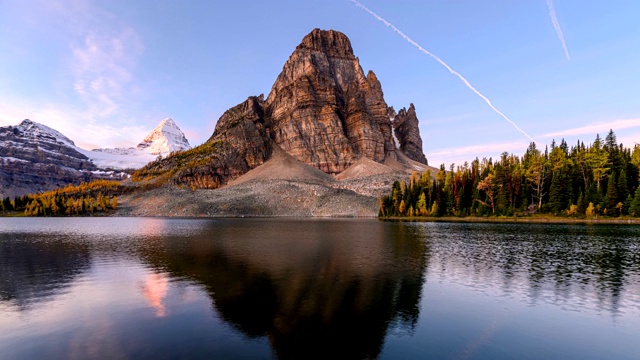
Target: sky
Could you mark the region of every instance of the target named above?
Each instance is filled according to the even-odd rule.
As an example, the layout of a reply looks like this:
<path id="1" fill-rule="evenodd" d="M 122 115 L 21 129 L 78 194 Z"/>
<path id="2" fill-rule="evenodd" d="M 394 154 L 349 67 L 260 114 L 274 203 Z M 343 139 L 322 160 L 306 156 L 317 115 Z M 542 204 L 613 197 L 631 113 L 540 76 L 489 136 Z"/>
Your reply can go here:
<path id="1" fill-rule="evenodd" d="M 227 110 L 253 95 L 268 94 L 283 65 L 305 35 L 315 28 L 342 30 L 348 37 L 364 71 L 373 70 L 381 82 L 387 104 L 398 110 L 413 103 L 417 110 L 424 151 L 431 165 L 469 162 L 478 157 L 496 157 L 504 151 L 522 156 L 532 138 L 541 147 L 564 138 L 571 146 L 579 140 L 589 143 L 613 129 L 619 141 L 629 147 L 640 141 L 640 27 L 637 20 L 640 9 L 639 1 L 545 0 L 494 1 L 490 0 L 400 0 L 388 1 L 360 0 L 362 8 L 353 0 L 220 1 L 214 0 L 103 1 L 75 0 L 0 0 L 0 126 L 14 125 L 26 118 L 51 126 L 85 148 L 136 146 L 163 118 L 171 117 L 182 129 L 192 145 L 200 145 L 212 135 L 217 119 Z"/>

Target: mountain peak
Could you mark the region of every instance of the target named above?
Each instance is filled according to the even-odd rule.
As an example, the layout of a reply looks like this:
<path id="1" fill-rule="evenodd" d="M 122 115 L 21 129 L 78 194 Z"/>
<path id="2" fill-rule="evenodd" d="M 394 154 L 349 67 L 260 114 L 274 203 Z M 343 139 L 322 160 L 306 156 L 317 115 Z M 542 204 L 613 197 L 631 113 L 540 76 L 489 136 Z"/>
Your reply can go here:
<path id="1" fill-rule="evenodd" d="M 354 58 L 353 50 L 350 41 L 346 35 L 341 32 L 333 30 L 323 30 L 316 28 L 304 37 L 300 45 L 298 45 L 297 50 L 306 49 L 323 52 L 330 56 L 337 56 Z"/>
<path id="2" fill-rule="evenodd" d="M 171 127 L 177 127 L 177 125 L 175 123 L 172 119 L 173 118 L 165 118 L 165 119 L 161 121 L 161 123 L 157 126 L 160 127 L 168 126 Z"/>
<path id="3" fill-rule="evenodd" d="M 143 141 L 136 147 L 139 149 L 143 149 L 147 152 L 154 155 L 166 155 L 174 151 L 190 149 L 191 147 L 183 132 L 171 118 L 165 118 L 154 130 L 145 137 Z"/>
<path id="4" fill-rule="evenodd" d="M 70 139 L 63 135 L 59 132 L 49 127 L 31 120 L 29 119 L 25 119 L 16 127 L 24 133 L 31 137 L 36 138 L 40 138 L 41 140 L 56 143 L 60 143 L 66 145 L 75 146 L 75 143 Z"/>

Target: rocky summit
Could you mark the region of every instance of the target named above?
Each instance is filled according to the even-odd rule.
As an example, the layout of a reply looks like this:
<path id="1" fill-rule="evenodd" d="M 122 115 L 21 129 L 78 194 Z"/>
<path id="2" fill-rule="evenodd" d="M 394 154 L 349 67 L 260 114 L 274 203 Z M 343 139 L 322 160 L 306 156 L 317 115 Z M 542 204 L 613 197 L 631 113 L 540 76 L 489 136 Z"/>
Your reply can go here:
<path id="1" fill-rule="evenodd" d="M 285 64 L 266 101 L 266 114 L 271 120 L 273 140 L 284 150 L 302 162 L 312 165 L 327 173 L 336 174 L 343 171 L 363 156 L 380 162 L 394 149 L 391 137 L 391 129 L 380 83 L 372 71 L 365 76 L 358 59 L 354 55 L 349 39 L 343 34 L 334 30 L 324 31 L 316 29 L 306 36 Z"/>
<path id="2" fill-rule="evenodd" d="M 427 165 L 427 160 L 424 155 L 414 106 L 402 110 L 394 117 L 390 117 L 380 82 L 373 71 L 364 72 L 346 35 L 337 31 L 315 29 L 303 39 L 286 62 L 266 99 L 262 96 L 253 96 L 224 113 L 218 121 L 212 137 L 203 145 L 151 163 L 139 171 L 142 177 L 170 176 L 173 182 L 199 188 L 217 188 L 261 165 L 270 158 L 274 144 L 299 161 L 333 175 L 340 174 L 364 157 L 378 163 L 388 163 L 388 160 L 409 159 Z"/>

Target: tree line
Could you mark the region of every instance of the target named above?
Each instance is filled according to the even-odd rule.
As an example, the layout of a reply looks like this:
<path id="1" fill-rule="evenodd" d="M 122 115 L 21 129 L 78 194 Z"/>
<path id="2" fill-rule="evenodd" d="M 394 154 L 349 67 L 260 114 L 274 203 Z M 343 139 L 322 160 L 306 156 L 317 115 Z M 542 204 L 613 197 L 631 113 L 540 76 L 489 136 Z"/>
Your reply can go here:
<path id="1" fill-rule="evenodd" d="M 99 180 L 86 183 L 82 183 L 79 185 L 69 185 L 63 188 L 53 190 L 41 193 L 15 197 L 12 201 L 9 197 L 5 197 L 0 203 L 0 212 L 5 213 L 22 213 L 26 216 L 66 216 L 89 215 L 100 213 L 105 213 L 116 209 L 118 205 L 118 199 L 116 194 L 122 191 L 122 186 L 118 181 Z"/>
<path id="2" fill-rule="evenodd" d="M 603 141 L 598 134 L 593 143 L 587 146 L 581 141 L 571 147 L 563 140 L 558 144 L 554 141 L 542 151 L 535 142 L 531 143 L 522 157 L 504 152 L 497 161 L 485 158 L 458 166 L 452 164 L 447 172 L 443 163 L 437 173 L 413 173 L 408 181 L 395 181 L 389 194 L 381 197 L 379 217 L 430 216 L 510 216 L 542 213 L 573 217 L 618 216 L 626 215 L 640 217 L 640 193 L 639 180 L 640 158 L 640 144 L 631 149 L 617 143 L 615 132 L 610 131 Z"/>

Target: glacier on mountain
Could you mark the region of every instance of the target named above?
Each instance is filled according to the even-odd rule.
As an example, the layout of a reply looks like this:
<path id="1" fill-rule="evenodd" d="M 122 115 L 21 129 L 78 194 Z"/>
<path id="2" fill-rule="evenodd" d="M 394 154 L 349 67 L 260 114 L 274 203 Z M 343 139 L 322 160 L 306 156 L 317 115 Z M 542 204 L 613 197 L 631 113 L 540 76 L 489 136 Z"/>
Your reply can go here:
<path id="1" fill-rule="evenodd" d="M 89 158 L 98 167 L 102 169 L 112 169 L 116 170 L 129 169 L 136 169 L 142 167 L 159 156 L 164 156 L 168 155 L 172 152 L 191 149 L 191 147 L 184 134 L 171 118 L 166 118 L 135 147 L 125 148 L 108 148 L 94 149 L 90 151 L 78 148 L 77 150 Z"/>

